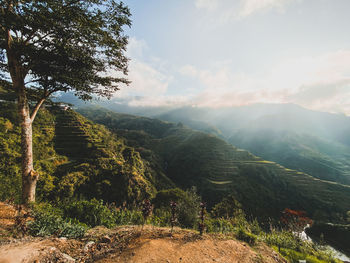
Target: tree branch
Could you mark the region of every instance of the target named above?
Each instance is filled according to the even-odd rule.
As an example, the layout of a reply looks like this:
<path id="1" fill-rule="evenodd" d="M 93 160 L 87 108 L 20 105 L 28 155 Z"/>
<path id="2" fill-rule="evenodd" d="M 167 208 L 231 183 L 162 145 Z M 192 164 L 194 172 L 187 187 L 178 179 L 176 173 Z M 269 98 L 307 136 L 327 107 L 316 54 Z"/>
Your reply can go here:
<path id="1" fill-rule="evenodd" d="M 45 100 L 46 100 L 47 96 L 46 96 L 42 98 L 37 102 L 37 103 L 34 108 L 32 113 L 30 117 L 31 121 L 32 122 L 33 122 L 36 116 L 38 111 Z"/>

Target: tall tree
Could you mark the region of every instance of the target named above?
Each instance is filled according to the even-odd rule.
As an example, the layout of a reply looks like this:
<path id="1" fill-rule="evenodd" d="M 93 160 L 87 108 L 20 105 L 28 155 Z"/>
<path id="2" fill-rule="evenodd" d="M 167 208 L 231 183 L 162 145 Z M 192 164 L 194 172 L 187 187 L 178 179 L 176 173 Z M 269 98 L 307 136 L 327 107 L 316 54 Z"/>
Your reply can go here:
<path id="1" fill-rule="evenodd" d="M 32 124 L 38 111 L 45 100 L 55 92 L 60 91 L 70 91 L 83 100 L 91 99 L 93 95 L 109 97 L 116 91 L 121 83 L 128 84 L 127 75 L 128 60 L 125 54 L 128 39 L 122 27 L 131 25 L 129 8 L 122 3 L 111 0 L 104 1 L 94 0 L 49 0 L 45 1 L 19 0 L 0 0 L 0 74 L 11 81 L 13 88 L 17 95 L 18 112 L 21 129 L 22 167 L 22 202 L 26 203 L 35 201 L 35 192 L 38 176 L 33 167 L 32 134 Z M 37 95 L 37 100 L 33 104 L 28 98 L 28 94 L 33 92 Z"/>

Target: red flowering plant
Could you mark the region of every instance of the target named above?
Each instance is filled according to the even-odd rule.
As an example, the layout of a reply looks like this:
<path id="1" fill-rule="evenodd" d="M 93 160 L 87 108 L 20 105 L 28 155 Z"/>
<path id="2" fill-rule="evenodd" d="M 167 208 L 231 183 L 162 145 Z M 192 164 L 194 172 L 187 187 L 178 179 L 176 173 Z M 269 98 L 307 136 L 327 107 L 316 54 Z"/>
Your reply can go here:
<path id="1" fill-rule="evenodd" d="M 293 210 L 286 207 L 282 213 L 281 222 L 287 230 L 291 231 L 298 234 L 302 233 L 305 228 L 305 227 L 310 226 L 312 225 L 313 221 L 309 218 L 306 216 L 306 212 L 304 211 Z"/>

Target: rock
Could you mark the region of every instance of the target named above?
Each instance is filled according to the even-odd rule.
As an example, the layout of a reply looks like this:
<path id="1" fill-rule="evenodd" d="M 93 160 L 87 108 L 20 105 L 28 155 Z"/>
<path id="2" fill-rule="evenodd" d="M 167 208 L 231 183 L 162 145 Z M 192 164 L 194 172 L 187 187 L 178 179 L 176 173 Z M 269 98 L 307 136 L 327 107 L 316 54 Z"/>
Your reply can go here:
<path id="1" fill-rule="evenodd" d="M 64 262 L 71 263 L 75 262 L 75 259 L 70 256 L 67 254 L 62 253 L 62 257 L 64 260 Z"/>
<path id="2" fill-rule="evenodd" d="M 57 248 L 55 247 L 50 247 L 49 250 L 51 252 L 53 252 L 57 250 Z"/>
<path id="3" fill-rule="evenodd" d="M 112 239 L 107 235 L 103 236 L 101 239 L 101 243 L 111 243 L 112 241 Z"/>
<path id="4" fill-rule="evenodd" d="M 66 237 L 60 237 L 59 240 L 64 242 L 68 240 L 67 239 Z"/>
<path id="5" fill-rule="evenodd" d="M 93 244 L 94 246 L 95 242 L 93 241 L 89 241 L 89 243 L 88 241 L 84 247 L 83 251 L 86 252 L 88 252 L 90 248 L 90 246 L 91 248 Z"/>

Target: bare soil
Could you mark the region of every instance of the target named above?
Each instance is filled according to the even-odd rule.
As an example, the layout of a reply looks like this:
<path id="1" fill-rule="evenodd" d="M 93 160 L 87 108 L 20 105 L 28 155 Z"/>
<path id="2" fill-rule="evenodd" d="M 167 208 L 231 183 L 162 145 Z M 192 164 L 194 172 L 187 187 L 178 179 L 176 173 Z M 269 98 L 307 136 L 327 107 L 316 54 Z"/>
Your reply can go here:
<path id="1" fill-rule="evenodd" d="M 0 244 L 0 263 L 41 262 L 89 262 L 108 263 L 112 262 L 133 263 L 156 263 L 160 262 L 169 263 L 198 263 L 217 262 L 228 263 L 232 262 L 247 263 L 285 263 L 286 261 L 270 248 L 264 244 L 260 243 L 252 247 L 245 243 L 223 235 L 206 235 L 200 236 L 196 231 L 175 228 L 171 235 L 169 228 L 146 226 L 143 229 L 139 226 L 124 226 L 113 229 L 109 229 L 102 227 L 97 227 L 89 230 L 85 237 L 81 239 L 51 238 L 35 238 L 27 236 L 19 239 L 10 238 Z M 9 231 L 14 228 L 15 210 L 0 202 L 0 228 Z"/>

